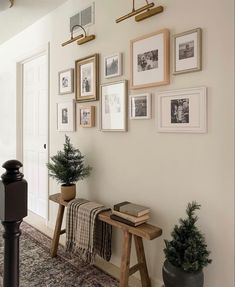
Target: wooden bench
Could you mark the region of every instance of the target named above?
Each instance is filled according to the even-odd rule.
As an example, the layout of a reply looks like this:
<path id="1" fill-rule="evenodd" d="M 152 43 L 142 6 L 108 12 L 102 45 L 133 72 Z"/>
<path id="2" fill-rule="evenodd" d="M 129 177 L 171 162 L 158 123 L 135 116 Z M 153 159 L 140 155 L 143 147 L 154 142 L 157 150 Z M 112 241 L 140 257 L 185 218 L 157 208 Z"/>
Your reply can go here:
<path id="1" fill-rule="evenodd" d="M 110 217 L 111 211 L 107 211 L 99 214 L 98 219 L 122 230 L 123 234 L 122 249 L 121 263 L 120 272 L 120 282 L 119 287 L 128 287 L 128 280 L 131 275 L 138 271 L 140 272 L 141 278 L 142 287 L 151 287 L 150 279 L 148 273 L 143 243 L 143 239 L 152 240 L 160 236 L 161 236 L 162 232 L 161 228 L 145 223 L 141 225 L 136 227 L 132 227 L 128 225 L 111 219 Z M 61 229 L 62 222 L 64 213 L 64 209 L 68 204 L 68 202 L 61 199 L 60 193 L 49 196 L 49 199 L 59 205 L 55 229 L 54 232 L 51 249 L 51 256 L 54 257 L 57 255 L 57 251 L 59 242 L 59 236 L 67 231 Z M 138 263 L 130 268 L 130 261 L 131 247 L 132 237 L 133 235 L 135 244 Z"/>

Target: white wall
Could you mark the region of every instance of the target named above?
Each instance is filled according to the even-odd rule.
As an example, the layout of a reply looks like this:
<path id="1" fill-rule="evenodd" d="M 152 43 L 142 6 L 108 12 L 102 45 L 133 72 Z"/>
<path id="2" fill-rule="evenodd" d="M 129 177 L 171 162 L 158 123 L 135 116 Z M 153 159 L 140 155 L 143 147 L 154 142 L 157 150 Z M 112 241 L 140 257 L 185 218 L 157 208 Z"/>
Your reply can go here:
<path id="1" fill-rule="evenodd" d="M 152 207 L 152 223 L 163 228 L 163 236 L 151 242 L 145 242 L 150 274 L 156 284 L 161 278 L 161 269 L 164 259 L 163 252 L 163 238 L 169 238 L 171 229 L 180 216 L 184 216 L 185 205 L 190 201 L 195 200 L 202 204 L 199 225 L 206 237 L 213 262 L 205 271 L 205 287 L 234 287 L 234 257 L 234 188 L 233 184 L 234 174 L 233 158 L 234 110 L 234 94 L 233 85 L 234 79 L 233 54 L 234 0 L 223 1 L 203 0 L 156 1 L 166 7 L 164 13 L 137 24 L 131 19 L 115 25 L 115 19 L 131 10 L 131 1 L 121 0 L 96 0 L 96 24 L 89 30 L 97 35 L 97 40 L 79 47 L 74 43 L 62 49 L 61 43 L 69 38 L 68 18 L 90 1 L 71 0 L 0 47 L 0 95 L 1 99 L 0 112 L 0 162 L 15 157 L 16 145 L 16 82 L 15 59 L 50 41 L 50 73 L 50 145 L 51 155 L 61 148 L 64 140 L 64 134 L 56 131 L 56 102 L 65 97 L 57 95 L 57 81 L 58 71 L 73 67 L 75 60 L 94 53 L 100 53 L 101 59 L 105 55 L 115 52 L 124 52 L 124 74 L 121 79 L 130 79 L 129 66 L 129 41 L 138 36 L 164 28 L 169 28 L 171 35 L 199 27 L 203 29 L 203 71 L 175 76 L 171 76 L 171 85 L 145 90 L 153 93 L 153 105 L 154 107 L 157 92 L 167 90 L 203 86 L 208 86 L 208 134 L 162 134 L 157 132 L 155 122 L 156 114 L 154 110 L 152 120 L 140 121 L 129 121 L 129 131 L 125 133 L 100 132 L 98 128 L 84 129 L 79 127 L 75 133 L 68 133 L 74 144 L 80 148 L 93 168 L 92 176 L 78 185 L 79 196 L 94 199 L 111 206 L 115 203 L 124 200 L 134 201 Z M 119 254 L 120 248 L 118 232 L 115 242 L 113 262 L 117 263 L 120 258 Z M 50 225 L 54 224 L 56 213 L 56 206 L 50 203 Z M 58 188 L 54 181 L 50 181 L 50 194 L 57 192 Z M 101 83 L 107 82 L 103 77 L 101 60 Z M 99 102 L 91 103 L 98 106 Z M 140 4 L 144 1 L 136 1 Z M 75 96 L 65 96 L 71 98 Z"/>

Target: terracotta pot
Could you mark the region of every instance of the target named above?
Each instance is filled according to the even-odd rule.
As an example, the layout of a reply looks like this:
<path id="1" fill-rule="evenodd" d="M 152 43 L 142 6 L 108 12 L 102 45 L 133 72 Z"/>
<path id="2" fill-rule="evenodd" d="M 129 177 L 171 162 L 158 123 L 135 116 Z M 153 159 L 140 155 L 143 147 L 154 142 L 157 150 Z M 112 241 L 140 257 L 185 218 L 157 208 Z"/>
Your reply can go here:
<path id="1" fill-rule="evenodd" d="M 61 185 L 61 196 L 63 200 L 68 201 L 74 199 L 76 195 L 76 186 L 75 184 L 67 185 L 63 185 L 65 184 Z"/>
<path id="2" fill-rule="evenodd" d="M 167 260 L 164 263 L 162 270 L 164 285 L 165 283 L 165 287 L 203 287 L 204 280 L 203 271 L 191 272 L 186 272 L 179 268 L 174 266 Z"/>

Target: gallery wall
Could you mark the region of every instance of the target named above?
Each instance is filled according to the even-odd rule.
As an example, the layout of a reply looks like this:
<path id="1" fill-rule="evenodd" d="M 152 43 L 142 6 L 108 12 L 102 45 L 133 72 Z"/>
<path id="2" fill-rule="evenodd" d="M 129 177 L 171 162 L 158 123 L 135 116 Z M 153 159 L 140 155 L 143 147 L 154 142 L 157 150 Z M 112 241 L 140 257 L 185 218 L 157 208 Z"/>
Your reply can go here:
<path id="1" fill-rule="evenodd" d="M 172 35 L 200 27 L 203 33 L 202 56 L 202 71 L 172 76 L 172 39 L 171 43 L 170 64 L 171 73 L 169 85 L 133 91 L 129 90 L 128 94 L 136 94 L 144 92 L 152 93 L 153 118 L 149 120 L 128 120 L 128 132 L 102 132 L 99 128 L 99 102 L 88 103 L 97 106 L 96 128 L 83 128 L 78 126 L 78 117 L 76 132 L 68 133 L 72 141 L 86 156 L 86 160 L 93 168 L 92 175 L 77 185 L 77 191 L 79 196 L 99 201 L 111 206 L 115 203 L 126 200 L 142 204 L 151 207 L 151 222 L 163 228 L 162 238 L 149 242 L 145 242 L 149 271 L 154 286 L 161 286 L 161 268 L 164 261 L 163 249 L 164 245 L 163 238 L 170 238 L 170 233 L 178 218 L 184 215 L 186 204 L 194 199 L 202 205 L 198 224 L 206 238 L 213 262 L 205 271 L 205 287 L 234 287 L 234 183 L 234 152 L 234 91 L 233 87 L 234 77 L 234 13 L 234 1 L 201 1 L 184 0 L 178 1 L 156 1 L 165 7 L 165 12 L 139 23 L 132 19 L 116 24 L 115 19 L 131 10 L 131 1 L 100 0 L 95 1 L 95 25 L 89 28 L 89 33 L 97 34 L 96 40 L 79 47 L 75 43 L 62 48 L 60 44 L 69 38 L 69 18 L 82 8 L 88 5 L 90 1 L 69 0 L 69 1 L 7 42 L 0 46 L 0 94 L 1 98 L 0 113 L 0 162 L 16 157 L 16 132 L 19 127 L 16 121 L 16 60 L 50 41 L 50 156 L 62 148 L 65 133 L 57 131 L 56 103 L 65 98 L 72 99 L 75 95 L 58 96 L 58 72 L 73 67 L 76 60 L 96 53 L 100 53 L 100 83 L 111 82 L 115 79 L 106 80 L 103 76 L 103 57 L 116 52 L 123 52 L 123 75 L 115 80 L 130 79 L 130 40 L 167 27 Z M 156 124 L 157 114 L 155 106 L 158 93 L 163 91 L 203 86 L 208 87 L 208 132 L 203 134 L 187 133 L 158 133 Z M 114 231 L 114 240 L 113 263 L 118 264 L 120 260 L 120 234 Z M 49 211 L 49 226 L 53 228 L 58 207 L 50 202 Z M 54 181 L 50 179 L 50 194 L 58 192 L 59 188 Z M 143 1 L 138 0 L 136 5 L 141 5 Z"/>

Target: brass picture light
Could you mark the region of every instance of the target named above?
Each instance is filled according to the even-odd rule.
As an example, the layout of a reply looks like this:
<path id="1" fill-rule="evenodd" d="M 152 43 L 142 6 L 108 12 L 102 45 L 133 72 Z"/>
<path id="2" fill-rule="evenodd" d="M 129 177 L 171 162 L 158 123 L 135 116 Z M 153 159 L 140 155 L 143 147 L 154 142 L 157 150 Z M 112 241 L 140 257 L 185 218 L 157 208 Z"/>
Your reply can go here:
<path id="1" fill-rule="evenodd" d="M 77 40 L 77 44 L 80 45 L 81 45 L 95 39 L 95 35 L 93 35 L 87 36 L 87 34 L 83 26 L 77 24 L 73 26 L 71 30 L 71 36 L 70 40 L 66 41 L 67 42 L 62 43 L 62 47 L 63 47 Z M 75 37 L 73 36 L 74 32 L 74 30 L 78 27 L 82 29 L 84 34 L 81 34 Z"/>
<path id="2" fill-rule="evenodd" d="M 116 23 L 118 23 L 127 19 L 131 17 L 136 16 L 135 19 L 138 22 L 153 16 L 162 12 L 163 12 L 164 8 L 162 6 L 154 7 L 155 5 L 153 2 L 149 3 L 148 0 L 146 0 L 146 5 L 143 6 L 137 9 L 135 9 L 135 0 L 133 0 L 133 8 L 131 12 L 117 19 L 116 18 Z M 145 12 L 141 14 L 140 14 L 141 12 Z"/>

